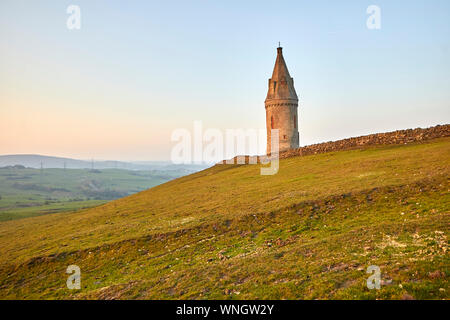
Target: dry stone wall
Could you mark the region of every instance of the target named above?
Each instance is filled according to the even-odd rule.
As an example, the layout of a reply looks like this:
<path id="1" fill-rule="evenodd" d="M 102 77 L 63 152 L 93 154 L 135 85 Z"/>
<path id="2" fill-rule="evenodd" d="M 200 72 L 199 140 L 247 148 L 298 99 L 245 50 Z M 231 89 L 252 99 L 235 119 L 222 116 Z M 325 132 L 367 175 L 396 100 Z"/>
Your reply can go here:
<path id="1" fill-rule="evenodd" d="M 430 140 L 438 138 L 450 137 L 450 124 L 445 124 L 423 129 L 424 128 L 420 128 L 394 131 L 392 132 L 372 134 L 364 136 L 350 138 L 341 140 L 315 144 L 286 151 L 280 153 L 279 157 L 280 159 L 298 156 L 303 156 L 344 150 L 361 149 L 369 146 L 380 145 L 394 145 L 424 142 Z M 249 156 L 240 157 L 240 163 L 258 163 L 261 161 L 255 156 L 249 157 Z M 237 156 L 235 158 L 228 160 L 227 163 L 237 163 Z M 220 162 L 225 164 L 225 161 Z"/>
<path id="2" fill-rule="evenodd" d="M 450 136 L 450 124 L 440 125 L 424 129 L 420 128 L 403 130 L 399 130 L 391 132 L 372 134 L 364 136 L 356 137 L 335 141 L 326 142 L 293 149 L 280 153 L 280 158 L 286 158 L 294 156 L 301 156 L 329 152 L 362 148 L 363 147 L 375 145 L 388 145 L 413 143 L 425 141 L 437 138 L 448 137 Z"/>

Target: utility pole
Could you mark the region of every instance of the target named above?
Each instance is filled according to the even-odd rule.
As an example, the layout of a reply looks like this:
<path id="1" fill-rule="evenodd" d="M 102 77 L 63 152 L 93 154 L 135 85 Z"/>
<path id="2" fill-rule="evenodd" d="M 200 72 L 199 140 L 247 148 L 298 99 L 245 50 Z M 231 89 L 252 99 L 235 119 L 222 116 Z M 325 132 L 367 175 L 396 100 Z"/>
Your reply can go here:
<path id="1" fill-rule="evenodd" d="M 43 169 L 44 171 L 43 167 L 43 163 L 41 160 L 40 165 L 40 181 L 42 185 L 43 179 Z"/>

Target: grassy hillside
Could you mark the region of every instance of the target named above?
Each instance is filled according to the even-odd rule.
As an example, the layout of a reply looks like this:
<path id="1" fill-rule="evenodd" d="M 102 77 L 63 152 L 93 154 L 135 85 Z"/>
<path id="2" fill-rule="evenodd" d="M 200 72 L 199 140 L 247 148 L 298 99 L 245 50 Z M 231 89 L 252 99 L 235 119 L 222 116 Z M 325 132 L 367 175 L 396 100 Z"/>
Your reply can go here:
<path id="1" fill-rule="evenodd" d="M 450 221 L 449 171 L 450 165 L 450 137 L 419 144 L 374 147 L 361 150 L 336 152 L 281 160 L 279 173 L 272 176 L 260 176 L 259 165 L 220 165 L 97 207 L 73 213 L 61 213 L 0 223 L 0 298 L 143 298 L 196 299 L 219 298 L 297 299 L 356 298 L 449 298 L 448 281 L 450 261 L 447 250 Z M 81 267 L 82 290 L 66 289 L 66 267 L 72 263 Z M 380 290 L 369 290 L 366 286 L 368 265 L 378 265 L 381 269 L 383 284 Z"/>
<path id="2" fill-rule="evenodd" d="M 147 189 L 182 175 L 180 171 L 133 171 L 117 169 L 92 170 L 86 169 L 35 169 L 18 166 L 0 167 L 0 221 L 9 220 L 64 211 L 73 211 L 84 208 L 91 207 Z"/>

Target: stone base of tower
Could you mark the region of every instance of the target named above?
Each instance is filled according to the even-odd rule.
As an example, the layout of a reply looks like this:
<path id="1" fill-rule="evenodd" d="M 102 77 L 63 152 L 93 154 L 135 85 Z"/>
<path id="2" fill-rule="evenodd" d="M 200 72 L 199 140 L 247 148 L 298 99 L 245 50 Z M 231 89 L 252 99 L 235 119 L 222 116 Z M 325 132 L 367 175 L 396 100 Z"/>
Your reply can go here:
<path id="1" fill-rule="evenodd" d="M 278 129 L 278 140 L 279 152 L 299 148 L 299 134 L 297 124 L 298 123 L 297 114 L 298 105 L 296 101 L 266 101 L 266 117 L 267 139 L 267 154 L 272 152 L 272 129 Z"/>

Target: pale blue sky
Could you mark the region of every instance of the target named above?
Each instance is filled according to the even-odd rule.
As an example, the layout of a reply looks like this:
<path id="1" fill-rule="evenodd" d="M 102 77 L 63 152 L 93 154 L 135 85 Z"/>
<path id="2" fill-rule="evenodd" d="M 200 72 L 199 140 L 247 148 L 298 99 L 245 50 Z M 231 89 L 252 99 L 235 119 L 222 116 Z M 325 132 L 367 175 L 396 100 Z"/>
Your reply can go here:
<path id="1" fill-rule="evenodd" d="M 430 126 L 450 122 L 450 1 L 362 1 L 125 1 L 99 0 L 43 1 L 1 0 L 0 5 L 0 154 L 35 153 L 82 158 L 130 160 L 154 160 L 169 159 L 171 147 L 170 134 L 176 128 L 191 129 L 193 120 L 202 120 L 204 128 L 265 128 L 264 101 L 276 54 L 277 43 L 281 41 L 285 58 L 300 99 L 299 122 L 301 145 L 390 130 Z M 72 4 L 81 6 L 81 29 L 69 31 L 66 27 L 66 8 Z M 373 4 L 381 7 L 381 30 L 368 30 L 366 8 Z"/>

